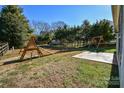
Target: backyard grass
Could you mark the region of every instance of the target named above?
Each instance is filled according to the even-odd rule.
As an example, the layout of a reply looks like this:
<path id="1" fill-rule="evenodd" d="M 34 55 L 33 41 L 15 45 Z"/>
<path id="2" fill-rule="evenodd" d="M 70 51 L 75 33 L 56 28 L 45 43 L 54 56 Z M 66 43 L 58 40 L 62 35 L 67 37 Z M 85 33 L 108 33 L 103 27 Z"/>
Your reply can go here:
<path id="1" fill-rule="evenodd" d="M 116 51 L 115 47 L 111 46 L 113 47 L 101 47 L 97 49 L 95 48 L 89 48 L 91 47 L 87 48 L 89 47 L 81 48 L 84 50 L 94 52 L 100 52 L 113 53 Z"/>
<path id="2" fill-rule="evenodd" d="M 81 46 L 77 48 L 78 47 L 72 47 L 74 46 L 68 47 L 60 45 L 44 46 L 51 49 L 52 47 L 52 49 L 61 50 L 70 50 L 70 51 L 74 50 L 75 52 L 75 50 L 82 51 L 86 51 L 97 52 L 101 52 L 114 53 L 116 50 L 116 45 L 115 44 L 112 44 L 108 45 L 100 45 L 97 49 L 97 46 L 91 46 L 81 47 Z"/>
<path id="3" fill-rule="evenodd" d="M 75 50 L 73 51 L 63 52 L 51 55 L 38 58 L 35 58 L 31 60 L 26 60 L 21 62 L 17 62 L 0 66 L 0 87 L 61 87 L 59 88 L 68 87 L 109 87 L 110 80 L 111 76 L 111 73 L 112 65 L 86 60 L 75 58 L 71 57 L 82 52 L 81 50 Z"/>

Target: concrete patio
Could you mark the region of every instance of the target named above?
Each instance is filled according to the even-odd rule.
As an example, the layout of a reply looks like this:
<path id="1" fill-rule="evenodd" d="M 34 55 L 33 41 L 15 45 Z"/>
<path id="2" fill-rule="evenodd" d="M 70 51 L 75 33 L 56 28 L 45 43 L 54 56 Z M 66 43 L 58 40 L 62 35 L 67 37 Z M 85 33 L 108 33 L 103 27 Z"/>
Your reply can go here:
<path id="1" fill-rule="evenodd" d="M 78 58 L 91 60 L 105 63 L 113 64 L 113 55 L 115 54 L 111 53 L 107 53 L 97 52 L 99 53 L 95 52 L 85 51 L 81 53 L 73 56 L 73 57 Z"/>

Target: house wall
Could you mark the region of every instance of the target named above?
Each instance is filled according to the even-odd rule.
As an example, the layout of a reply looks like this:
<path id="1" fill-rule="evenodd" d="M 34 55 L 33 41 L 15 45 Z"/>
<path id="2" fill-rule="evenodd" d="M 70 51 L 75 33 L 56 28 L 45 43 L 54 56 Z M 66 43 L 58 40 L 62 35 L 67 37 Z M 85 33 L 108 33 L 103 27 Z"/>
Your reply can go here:
<path id="1" fill-rule="evenodd" d="M 120 70 L 120 87 L 123 88 L 124 88 L 124 6 L 122 6 L 120 7 L 120 11 L 119 24 L 119 30 L 120 38 L 120 42 L 117 43 L 120 44 L 120 52 L 121 56 L 120 59 L 121 63 L 120 61 L 120 68 L 119 66 Z"/>
<path id="2" fill-rule="evenodd" d="M 118 65 L 119 69 L 119 73 L 120 85 L 121 88 L 124 88 L 124 6 L 122 5 L 114 5 L 113 7 L 112 5 L 112 10 L 114 25 L 114 27 L 117 33 L 117 37 L 116 48 Z"/>

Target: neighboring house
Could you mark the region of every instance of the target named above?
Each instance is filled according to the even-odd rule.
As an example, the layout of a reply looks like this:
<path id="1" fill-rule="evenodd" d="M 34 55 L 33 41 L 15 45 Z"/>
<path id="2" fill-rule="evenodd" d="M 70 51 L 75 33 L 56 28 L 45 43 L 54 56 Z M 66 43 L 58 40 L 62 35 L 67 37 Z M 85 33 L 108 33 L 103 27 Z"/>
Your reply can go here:
<path id="1" fill-rule="evenodd" d="M 116 46 L 117 62 L 118 61 L 119 72 L 120 86 L 122 88 L 124 88 L 124 5 L 112 5 L 112 11 L 114 26 L 117 37 Z"/>

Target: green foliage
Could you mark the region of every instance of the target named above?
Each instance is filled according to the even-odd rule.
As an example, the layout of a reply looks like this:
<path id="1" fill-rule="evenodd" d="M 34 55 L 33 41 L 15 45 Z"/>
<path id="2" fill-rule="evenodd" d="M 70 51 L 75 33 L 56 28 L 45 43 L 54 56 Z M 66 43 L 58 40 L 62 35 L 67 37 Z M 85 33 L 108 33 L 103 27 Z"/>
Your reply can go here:
<path id="1" fill-rule="evenodd" d="M 63 42 L 67 40 L 67 35 L 68 37 L 69 31 L 67 30 L 67 26 L 65 24 L 64 28 L 59 28 L 55 31 L 54 36 L 55 34 L 55 39 L 57 39 Z"/>
<path id="2" fill-rule="evenodd" d="M 110 21 L 104 19 L 104 20 L 97 21 L 97 22 L 92 25 L 90 23 L 88 20 L 84 20 L 82 25 L 81 26 L 67 27 L 66 24 L 64 28 L 60 28 L 56 30 L 54 36 L 55 34 L 55 39 L 58 39 L 63 42 L 68 41 L 70 42 L 80 40 L 85 40 L 86 42 L 93 37 L 98 36 L 103 36 L 105 41 L 110 41 L 115 38 L 115 35 L 113 33 L 113 28 L 111 24 L 110 26 Z"/>
<path id="3" fill-rule="evenodd" d="M 59 40 L 62 42 L 60 43 L 68 42 L 72 42 L 81 40 L 85 42 L 87 44 L 88 41 L 92 39 L 92 37 L 99 36 L 103 36 L 104 40 L 107 42 L 113 40 L 111 39 L 115 39 L 115 36 L 113 32 L 113 28 L 111 23 L 112 22 L 104 19 L 102 20 L 95 22 L 97 23 L 91 24 L 90 23 L 88 20 L 84 20 L 82 24 L 83 25 L 77 26 L 73 26 L 71 27 L 67 25 L 63 22 L 58 22 L 53 24 L 55 25 L 52 24 L 51 29 L 51 31 L 47 32 L 49 31 L 44 31 L 42 35 L 41 33 L 41 36 L 39 36 L 39 42 L 40 40 L 49 42 L 54 39 Z M 44 34 L 45 33 L 50 33 L 48 34 Z M 54 30 L 53 28 L 54 26 Z"/>
<path id="4" fill-rule="evenodd" d="M 89 34 L 91 29 L 91 25 L 92 26 L 88 20 L 84 20 L 84 21 L 82 25 L 82 35 L 86 38 L 84 39 L 88 39 L 89 38 Z"/>
<path id="5" fill-rule="evenodd" d="M 76 40 L 79 40 L 80 38 L 79 33 L 78 33 L 80 29 L 80 27 L 78 26 L 70 27 L 66 25 L 65 24 L 64 28 L 60 28 L 55 31 L 54 35 L 55 39 L 60 40 L 62 42 L 72 42 Z"/>
<path id="6" fill-rule="evenodd" d="M 52 40 L 51 35 L 50 33 L 45 33 L 41 35 L 37 35 L 37 43 L 43 44 L 47 44 Z"/>
<path id="7" fill-rule="evenodd" d="M 104 20 L 97 21 L 94 25 L 93 23 L 90 33 L 89 37 L 90 36 L 91 37 L 98 36 L 102 35 L 104 37 L 105 41 L 109 41 L 115 38 L 115 34 L 113 34 L 113 27 L 111 26 L 109 21 L 104 19 Z"/>
<path id="8" fill-rule="evenodd" d="M 3 6 L 2 11 L 1 9 L 0 24 L 0 40 L 6 42 L 8 42 L 10 47 L 14 46 L 15 47 L 17 48 L 23 45 L 24 42 L 22 41 L 28 38 L 29 34 L 30 31 L 31 33 L 31 30 L 29 26 L 28 21 L 24 15 L 23 16 L 23 12 L 22 8 L 18 7 L 20 6 L 12 5 L 6 5 L 8 6 Z"/>

